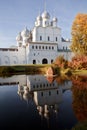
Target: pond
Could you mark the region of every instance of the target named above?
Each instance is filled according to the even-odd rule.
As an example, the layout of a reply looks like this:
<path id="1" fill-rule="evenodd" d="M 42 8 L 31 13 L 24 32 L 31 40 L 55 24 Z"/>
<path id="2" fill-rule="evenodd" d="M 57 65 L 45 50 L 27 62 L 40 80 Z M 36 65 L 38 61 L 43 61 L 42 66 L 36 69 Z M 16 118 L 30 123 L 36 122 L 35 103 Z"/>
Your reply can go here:
<path id="1" fill-rule="evenodd" d="M 47 77 L 43 75 L 14 75 L 11 77 L 0 77 L 0 129 L 3 130 L 8 128 L 9 129 L 14 129 L 12 128 L 19 129 L 31 129 L 35 128 L 42 129 L 46 129 L 51 130 L 49 129 L 62 130 L 69 130 L 76 125 L 80 121 L 86 120 L 87 118 L 87 91 L 86 78 L 78 77 L 74 77 L 70 79 L 69 79 L 58 77 L 52 78 L 54 77 Z"/>

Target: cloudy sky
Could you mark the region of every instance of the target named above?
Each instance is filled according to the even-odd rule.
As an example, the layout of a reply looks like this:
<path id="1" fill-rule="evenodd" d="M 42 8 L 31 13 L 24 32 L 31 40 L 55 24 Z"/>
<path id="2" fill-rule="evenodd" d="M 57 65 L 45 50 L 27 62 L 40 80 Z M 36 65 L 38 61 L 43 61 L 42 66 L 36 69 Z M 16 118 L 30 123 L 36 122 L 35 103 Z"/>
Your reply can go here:
<path id="1" fill-rule="evenodd" d="M 0 48 L 5 47 L 9 47 L 12 45 L 16 45 L 16 39 L 15 39 L 18 33 L 24 29 L 27 25 L 27 27 L 29 30 L 33 28 L 35 20 L 39 13 L 40 12 L 42 13 L 44 10 L 44 6 L 46 2 L 46 10 L 50 13 L 51 19 L 52 21 L 52 17 L 55 16 L 58 18 L 58 25 L 62 30 L 62 37 L 67 38 L 71 38 L 71 30 L 72 24 L 74 20 L 76 15 L 79 13 L 87 13 L 87 0 L 0 0 Z"/>

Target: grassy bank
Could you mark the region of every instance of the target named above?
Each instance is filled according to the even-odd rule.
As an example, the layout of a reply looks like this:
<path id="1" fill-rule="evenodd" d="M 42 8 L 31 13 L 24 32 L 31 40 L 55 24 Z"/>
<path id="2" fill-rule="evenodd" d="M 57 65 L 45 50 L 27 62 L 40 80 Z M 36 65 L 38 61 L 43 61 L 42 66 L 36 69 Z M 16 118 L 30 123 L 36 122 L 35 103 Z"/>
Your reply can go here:
<path id="1" fill-rule="evenodd" d="M 24 74 L 22 73 L 29 74 L 42 74 L 40 73 L 45 74 L 46 71 L 48 67 L 52 66 L 48 64 L 44 65 L 46 64 L 42 65 L 18 65 L 4 66 L 0 66 L 0 76 L 8 75 L 19 74 Z"/>
<path id="2" fill-rule="evenodd" d="M 0 66 L 0 76 L 10 76 L 16 74 L 46 74 L 47 69 L 50 67 L 52 67 L 56 70 L 55 73 L 59 75 L 60 72 L 60 75 L 87 75 L 87 70 L 72 70 L 68 68 L 66 69 L 60 69 L 62 68 L 58 69 L 58 67 L 51 64 L 44 64 L 38 65 L 34 64 L 36 65 L 18 65 L 4 66 Z"/>
<path id="3" fill-rule="evenodd" d="M 87 75 L 87 70 L 76 70 L 72 71 L 72 74 L 75 75 Z"/>

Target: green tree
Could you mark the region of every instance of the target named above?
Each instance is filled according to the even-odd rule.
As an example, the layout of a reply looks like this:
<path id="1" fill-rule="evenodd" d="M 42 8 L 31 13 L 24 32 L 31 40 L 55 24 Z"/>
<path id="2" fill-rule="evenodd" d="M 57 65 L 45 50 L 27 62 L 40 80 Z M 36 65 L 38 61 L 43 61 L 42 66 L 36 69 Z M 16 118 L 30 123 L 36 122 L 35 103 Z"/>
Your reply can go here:
<path id="1" fill-rule="evenodd" d="M 79 54 L 83 54 L 87 55 L 87 14 L 77 14 L 77 16 L 76 16 L 74 21 L 72 25 L 72 33 L 71 31 L 72 37 L 72 43 L 70 47 L 73 52 Z"/>

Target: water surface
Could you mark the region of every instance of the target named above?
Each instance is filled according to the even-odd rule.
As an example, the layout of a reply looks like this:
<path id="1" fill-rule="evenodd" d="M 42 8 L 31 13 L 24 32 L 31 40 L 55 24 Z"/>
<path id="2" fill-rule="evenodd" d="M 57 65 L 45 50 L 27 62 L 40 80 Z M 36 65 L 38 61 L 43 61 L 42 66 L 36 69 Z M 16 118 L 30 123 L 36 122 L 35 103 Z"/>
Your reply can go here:
<path id="1" fill-rule="evenodd" d="M 4 78 L 0 78 L 0 126 L 1 130 L 8 129 L 6 128 L 24 129 L 31 129 L 35 128 L 46 129 L 50 129 L 61 130 L 70 129 L 75 126 L 74 125 L 78 123 L 78 119 L 76 114 L 76 110 L 75 101 L 74 91 L 72 88 L 73 85 L 71 80 L 65 79 L 61 79 L 58 77 L 54 78 L 46 77 L 42 75 L 13 75 L 15 76 Z"/>

